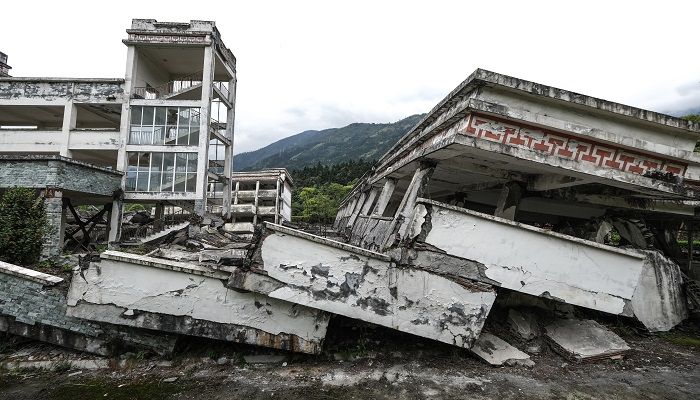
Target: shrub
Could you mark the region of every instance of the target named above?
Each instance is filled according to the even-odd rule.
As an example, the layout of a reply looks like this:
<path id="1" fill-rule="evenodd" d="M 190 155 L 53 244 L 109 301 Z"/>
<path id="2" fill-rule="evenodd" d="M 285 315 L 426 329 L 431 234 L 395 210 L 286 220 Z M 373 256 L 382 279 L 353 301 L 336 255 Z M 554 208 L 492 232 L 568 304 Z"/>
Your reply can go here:
<path id="1" fill-rule="evenodd" d="M 0 201 L 0 259 L 7 262 L 20 265 L 31 265 L 37 262 L 41 253 L 44 236 L 46 232 L 47 222 L 46 213 L 42 199 L 31 189 L 15 187 L 6 190 Z"/>

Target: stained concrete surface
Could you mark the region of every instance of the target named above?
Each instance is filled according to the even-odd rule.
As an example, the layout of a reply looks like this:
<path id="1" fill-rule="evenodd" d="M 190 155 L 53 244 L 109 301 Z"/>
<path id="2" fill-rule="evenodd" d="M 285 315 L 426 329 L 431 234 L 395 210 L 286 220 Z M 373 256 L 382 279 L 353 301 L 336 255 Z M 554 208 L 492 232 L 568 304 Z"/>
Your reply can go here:
<path id="1" fill-rule="evenodd" d="M 624 327 L 610 326 L 627 341 L 632 350 L 623 360 L 602 360 L 591 364 L 567 362 L 545 345 L 539 354 L 531 355 L 534 367 L 489 367 L 464 349 L 388 329 L 346 320 L 333 321 L 324 355 L 315 356 L 278 352 L 267 354 L 286 355 L 277 362 L 262 364 L 245 363 L 242 359 L 248 354 L 259 354 L 259 348 L 221 342 L 199 341 L 180 346 L 180 352 L 171 360 L 133 355 L 111 360 L 107 369 L 93 369 L 82 366 L 53 370 L 32 370 L 0 371 L 0 400 L 83 399 L 295 399 L 455 399 L 459 398 L 472 399 L 694 399 L 700 396 L 700 329 L 686 326 L 672 339 L 665 335 L 638 335 Z M 41 356 L 19 348 L 17 352 L 41 361 Z M 0 359 L 9 357 L 7 351 L 0 350 Z M 85 357 L 76 352 L 78 360 Z"/>

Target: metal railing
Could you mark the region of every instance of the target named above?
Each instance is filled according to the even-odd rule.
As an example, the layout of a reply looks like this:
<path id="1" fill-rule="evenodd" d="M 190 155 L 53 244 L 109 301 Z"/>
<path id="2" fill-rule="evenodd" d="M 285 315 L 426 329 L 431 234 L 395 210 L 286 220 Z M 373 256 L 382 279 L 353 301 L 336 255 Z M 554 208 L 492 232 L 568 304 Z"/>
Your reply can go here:
<path id="1" fill-rule="evenodd" d="M 228 101 L 230 92 L 229 91 L 228 86 L 228 82 L 220 81 L 215 81 L 213 85 L 220 91 L 224 98 Z"/>
<path id="2" fill-rule="evenodd" d="M 183 77 L 178 78 L 174 80 L 155 87 L 135 87 L 133 93 L 134 96 L 145 99 L 157 99 L 171 96 L 183 91 L 202 84 L 202 70 Z"/>

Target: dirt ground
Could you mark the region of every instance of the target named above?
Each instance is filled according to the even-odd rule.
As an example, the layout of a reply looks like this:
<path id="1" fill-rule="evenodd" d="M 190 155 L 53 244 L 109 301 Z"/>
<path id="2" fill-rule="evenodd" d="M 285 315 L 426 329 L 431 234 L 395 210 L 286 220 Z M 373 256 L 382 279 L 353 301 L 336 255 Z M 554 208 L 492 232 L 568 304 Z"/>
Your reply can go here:
<path id="1" fill-rule="evenodd" d="M 669 334 L 641 334 L 624 327 L 611 327 L 626 340 L 632 349 L 624 359 L 579 363 L 565 360 L 543 342 L 528 343 L 537 354 L 532 354 L 535 367 L 489 367 L 465 350 L 381 328 L 335 327 L 336 334 L 328 338 L 334 344 L 324 355 L 312 356 L 278 353 L 266 363 L 247 363 L 243 357 L 262 350 L 257 348 L 196 340 L 180 345 L 178 352 L 170 361 L 136 353 L 111 361 L 106 369 L 80 369 L 61 360 L 48 369 L 17 368 L 0 372 L 0 399 L 24 400 L 55 399 L 63 400 L 94 399 L 334 399 L 545 399 L 700 399 L 700 339 L 695 328 L 677 330 Z M 42 348 L 39 352 L 29 351 L 36 343 L 25 343 L 13 351 L 25 360 L 39 360 L 41 354 L 60 354 L 53 357 L 87 357 L 60 350 Z M 5 352 L 4 359 L 12 358 L 12 353 Z"/>

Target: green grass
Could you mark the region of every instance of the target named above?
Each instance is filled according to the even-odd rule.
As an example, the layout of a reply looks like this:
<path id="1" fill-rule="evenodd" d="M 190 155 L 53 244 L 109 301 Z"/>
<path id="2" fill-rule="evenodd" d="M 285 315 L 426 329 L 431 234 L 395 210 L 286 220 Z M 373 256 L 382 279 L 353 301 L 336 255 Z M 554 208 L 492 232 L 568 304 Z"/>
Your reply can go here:
<path id="1" fill-rule="evenodd" d="M 50 398 L 58 400 L 72 400 L 79 399 L 83 400 L 102 399 L 122 400 L 141 399 L 158 400 L 170 398 L 174 394 L 182 391 L 184 387 L 175 383 L 164 383 L 160 381 L 139 381 L 128 383 L 121 387 L 118 382 L 107 381 L 99 379 L 92 379 L 84 381 L 72 383 L 65 383 L 58 386 L 50 394 Z"/>
<path id="2" fill-rule="evenodd" d="M 691 347 L 695 349 L 700 350 L 700 337 L 686 334 L 682 333 L 666 333 L 661 335 L 662 338 L 671 343 L 681 346 L 687 347 Z"/>

